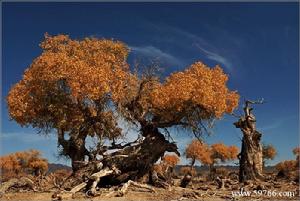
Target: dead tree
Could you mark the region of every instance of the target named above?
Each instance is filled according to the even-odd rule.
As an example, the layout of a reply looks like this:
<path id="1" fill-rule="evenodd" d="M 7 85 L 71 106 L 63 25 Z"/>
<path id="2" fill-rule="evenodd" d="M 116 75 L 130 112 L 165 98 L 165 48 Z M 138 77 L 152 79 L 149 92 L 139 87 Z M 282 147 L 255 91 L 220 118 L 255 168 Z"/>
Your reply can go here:
<path id="1" fill-rule="evenodd" d="M 237 127 L 235 128 L 240 128 L 243 134 L 242 143 L 241 153 L 239 155 L 239 162 L 240 166 L 239 173 L 239 182 L 243 182 L 247 180 L 259 180 L 263 178 L 262 170 L 263 164 L 263 154 L 262 149 L 261 138 L 262 134 L 256 130 L 256 118 L 252 112 L 253 108 L 251 108 L 251 104 L 262 104 L 264 100 L 260 101 L 252 101 L 246 100 L 244 110 L 244 116 L 241 116 L 239 120 L 233 124 Z"/>

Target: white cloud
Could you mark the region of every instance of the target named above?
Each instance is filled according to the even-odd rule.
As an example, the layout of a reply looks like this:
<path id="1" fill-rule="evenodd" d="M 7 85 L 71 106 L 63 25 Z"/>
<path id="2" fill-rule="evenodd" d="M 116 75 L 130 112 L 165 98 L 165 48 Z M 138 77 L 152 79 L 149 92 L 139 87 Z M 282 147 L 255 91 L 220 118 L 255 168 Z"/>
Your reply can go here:
<path id="1" fill-rule="evenodd" d="M 182 46 L 182 48 L 190 48 L 194 46 L 195 46 L 209 59 L 215 61 L 219 64 L 222 64 L 222 68 L 223 67 L 227 68 L 228 71 L 232 71 L 233 67 L 232 63 L 229 58 L 225 57 L 222 53 L 221 55 L 219 48 L 214 45 L 206 39 L 200 36 L 178 28 L 167 25 L 157 25 L 151 24 L 153 27 L 157 29 L 157 31 L 163 31 L 168 33 L 166 35 L 171 37 L 167 40 L 171 40 L 170 38 L 175 38 L 172 42 L 177 44 L 178 45 Z M 236 43 L 238 41 L 237 40 L 233 38 L 229 38 L 232 43 Z"/>
<path id="2" fill-rule="evenodd" d="M 223 64 L 228 70 L 232 70 L 232 65 L 230 61 L 224 57 L 218 54 L 207 50 L 203 48 L 198 44 L 194 44 L 203 52 L 204 52 L 207 57 L 208 58 L 217 62 L 220 64 Z"/>
<path id="3" fill-rule="evenodd" d="M 139 54 L 143 56 L 149 57 L 151 59 L 157 59 L 160 61 L 173 65 L 182 65 L 182 61 L 171 54 L 163 51 L 160 49 L 156 47 L 149 45 L 151 46 L 140 46 L 142 47 L 134 46 L 130 46 L 130 50 L 131 49 L 133 53 Z"/>

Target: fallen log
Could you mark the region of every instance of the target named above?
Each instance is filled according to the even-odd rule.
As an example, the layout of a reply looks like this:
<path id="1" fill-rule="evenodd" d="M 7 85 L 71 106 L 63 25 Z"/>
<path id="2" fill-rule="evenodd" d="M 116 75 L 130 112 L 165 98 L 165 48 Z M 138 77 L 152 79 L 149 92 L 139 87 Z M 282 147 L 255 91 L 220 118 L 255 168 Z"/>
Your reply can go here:
<path id="1" fill-rule="evenodd" d="M 105 176 L 110 175 L 114 173 L 120 173 L 120 171 L 118 169 L 114 168 L 110 169 L 106 168 L 104 169 L 91 175 L 87 181 L 83 182 L 78 185 L 74 187 L 69 191 L 65 191 L 58 193 L 56 193 L 52 196 L 53 200 L 60 200 L 72 197 L 76 192 L 78 192 L 84 188 L 89 188 L 89 190 L 87 190 L 86 194 L 90 196 L 94 196 L 97 194 L 96 189 L 97 186 L 101 178 Z"/>
<path id="2" fill-rule="evenodd" d="M 129 180 L 129 181 L 125 183 L 119 191 L 118 194 L 118 196 L 122 196 L 126 194 L 127 193 L 130 186 L 138 187 L 139 188 L 143 188 L 155 193 L 154 187 L 153 189 L 151 186 L 145 184 L 141 184 L 133 181 L 131 180 Z"/>
<path id="3" fill-rule="evenodd" d="M 9 188 L 14 187 L 22 188 L 23 187 L 29 187 L 31 190 L 36 191 L 36 189 L 34 185 L 34 182 L 30 179 L 26 177 L 22 177 L 19 179 L 14 178 L 9 180 L 10 181 L 5 182 L 0 185 L 0 194 L 4 194 Z"/>

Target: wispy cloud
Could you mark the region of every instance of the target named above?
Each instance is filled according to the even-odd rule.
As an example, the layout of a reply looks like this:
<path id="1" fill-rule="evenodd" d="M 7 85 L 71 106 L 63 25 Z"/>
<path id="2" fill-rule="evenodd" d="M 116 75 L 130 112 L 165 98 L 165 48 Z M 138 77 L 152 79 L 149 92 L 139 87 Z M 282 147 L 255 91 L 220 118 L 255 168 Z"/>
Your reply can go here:
<path id="1" fill-rule="evenodd" d="M 209 59 L 214 61 L 221 65 L 229 71 L 232 72 L 233 70 L 233 62 L 231 61 L 234 56 L 230 55 L 229 52 L 228 47 L 220 47 L 215 44 L 215 41 L 210 41 L 199 34 L 195 34 L 182 29 L 164 24 L 156 25 L 158 24 L 149 24 L 154 28 L 161 33 L 160 38 L 161 40 L 168 41 L 174 45 L 180 46 L 181 49 L 191 49 L 195 50 L 195 46 L 199 50 L 200 50 L 203 55 Z M 237 39 L 231 37 L 227 37 L 227 42 L 232 44 L 232 46 L 237 43 Z M 220 32 L 220 30 L 217 31 Z M 225 35 L 228 36 L 228 34 Z"/>
<path id="2" fill-rule="evenodd" d="M 195 44 L 207 57 L 208 58 L 219 63 L 219 64 L 223 64 L 227 69 L 231 71 L 232 69 L 232 64 L 229 60 L 222 56 L 218 54 L 207 50 L 203 48 L 198 44 Z"/>
<path id="3" fill-rule="evenodd" d="M 139 46 L 141 47 L 135 46 L 130 46 L 130 48 L 132 52 L 133 53 L 144 56 L 151 59 L 157 59 L 162 62 L 173 65 L 182 65 L 182 61 L 171 54 L 161 50 L 161 49 L 158 48 L 150 45 L 151 46 Z"/>

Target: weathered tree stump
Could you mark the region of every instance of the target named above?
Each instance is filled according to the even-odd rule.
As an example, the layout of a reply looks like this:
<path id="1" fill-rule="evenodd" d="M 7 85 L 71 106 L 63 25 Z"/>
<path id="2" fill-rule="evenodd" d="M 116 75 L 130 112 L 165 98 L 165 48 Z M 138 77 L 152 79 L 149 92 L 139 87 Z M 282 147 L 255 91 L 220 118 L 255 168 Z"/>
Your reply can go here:
<path id="1" fill-rule="evenodd" d="M 240 117 L 240 119 L 233 124 L 238 128 L 240 128 L 243 133 L 241 153 L 239 155 L 239 161 L 240 165 L 239 174 L 239 182 L 243 182 L 247 180 L 261 180 L 263 177 L 263 154 L 262 150 L 261 137 L 263 135 L 256 130 L 256 121 L 255 117 L 251 111 L 254 109 L 250 107 L 250 104 L 259 104 L 263 101 L 251 101 L 247 100 L 245 103 L 244 112 L 244 116 Z"/>

